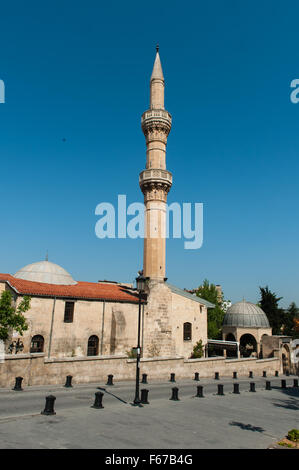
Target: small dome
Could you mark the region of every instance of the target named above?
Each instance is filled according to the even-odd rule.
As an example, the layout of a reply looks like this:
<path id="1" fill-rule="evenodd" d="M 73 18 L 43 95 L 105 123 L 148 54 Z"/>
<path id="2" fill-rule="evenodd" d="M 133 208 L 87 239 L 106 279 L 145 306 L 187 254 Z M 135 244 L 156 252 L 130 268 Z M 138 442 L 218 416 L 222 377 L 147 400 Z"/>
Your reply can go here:
<path id="1" fill-rule="evenodd" d="M 223 326 L 246 327 L 259 327 L 270 328 L 270 325 L 267 316 L 261 308 L 254 304 L 244 300 L 234 304 L 230 307 L 228 309 L 224 317 Z"/>
<path id="2" fill-rule="evenodd" d="M 31 281 L 43 283 L 53 284 L 60 285 L 73 285 L 77 283 L 72 277 L 65 269 L 58 265 L 48 261 L 40 261 L 26 266 L 19 270 L 14 276 L 16 278 Z"/>

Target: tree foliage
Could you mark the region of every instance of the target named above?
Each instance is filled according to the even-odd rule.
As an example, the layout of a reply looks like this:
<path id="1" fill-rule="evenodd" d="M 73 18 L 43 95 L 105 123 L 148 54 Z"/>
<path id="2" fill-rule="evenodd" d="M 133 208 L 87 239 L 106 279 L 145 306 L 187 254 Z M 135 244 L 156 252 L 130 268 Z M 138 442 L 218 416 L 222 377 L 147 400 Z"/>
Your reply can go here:
<path id="1" fill-rule="evenodd" d="M 207 318 L 208 316 L 208 339 L 221 339 L 222 337 L 221 333 L 222 325 L 225 313 L 222 307 L 223 298 L 219 299 L 219 294 L 217 289 L 215 285 L 211 283 L 211 285 L 207 279 L 205 279 L 202 285 L 196 289 L 196 295 L 214 304 L 216 306 L 213 308 L 209 308 Z"/>
<path id="2" fill-rule="evenodd" d="M 282 333 L 285 335 L 290 336 L 293 338 L 299 338 L 299 329 L 297 330 L 298 326 L 296 329 L 297 324 L 299 324 L 299 309 L 294 301 L 289 305 L 288 309 L 285 310 L 283 314 L 283 318 Z"/>
<path id="3" fill-rule="evenodd" d="M 268 318 L 270 325 L 272 328 L 272 334 L 277 335 L 281 334 L 289 336 L 296 339 L 299 335 L 296 329 L 297 320 L 299 320 L 299 309 L 293 301 L 287 309 L 280 308 L 278 304 L 282 297 L 277 297 L 277 295 L 269 290 L 268 286 L 265 287 L 260 287 L 261 300 L 260 300 L 259 304 L 262 309 L 266 314 Z"/>
<path id="4" fill-rule="evenodd" d="M 191 355 L 191 358 L 199 358 L 203 357 L 204 353 L 204 349 L 203 347 L 202 340 L 199 340 L 195 345 L 193 349 L 193 351 Z"/>
<path id="5" fill-rule="evenodd" d="M 28 325 L 25 318 L 23 314 L 30 309 L 30 297 L 24 296 L 22 300 L 17 307 L 13 306 L 12 299 L 12 294 L 8 291 L 3 291 L 0 298 L 0 340 L 4 341 L 8 339 L 11 332 L 13 330 L 17 331 L 21 336 L 24 331 L 28 329 Z"/>
<path id="6" fill-rule="evenodd" d="M 268 286 L 264 287 L 260 287 L 260 292 L 261 298 L 259 304 L 261 308 L 266 314 L 272 329 L 272 334 L 277 335 L 281 334 L 281 329 L 283 322 L 283 309 L 279 308 L 278 304 L 282 297 L 277 297 L 275 293 L 269 290 Z"/>

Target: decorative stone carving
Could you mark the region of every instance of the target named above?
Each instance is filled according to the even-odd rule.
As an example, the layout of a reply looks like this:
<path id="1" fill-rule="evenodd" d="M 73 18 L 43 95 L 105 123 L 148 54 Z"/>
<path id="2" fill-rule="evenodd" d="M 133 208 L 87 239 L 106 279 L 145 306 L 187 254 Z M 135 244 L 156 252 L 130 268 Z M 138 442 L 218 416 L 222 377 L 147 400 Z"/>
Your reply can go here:
<path id="1" fill-rule="evenodd" d="M 161 200 L 161 196 L 162 196 L 162 200 L 166 202 L 167 195 L 172 185 L 172 175 L 169 171 L 165 170 L 155 169 L 148 169 L 150 170 L 145 170 L 140 173 L 139 178 L 139 184 L 141 189 L 143 193 L 147 198 L 148 201 L 153 196 L 157 193 L 157 197 Z M 158 192 L 165 193 L 159 196 Z"/>

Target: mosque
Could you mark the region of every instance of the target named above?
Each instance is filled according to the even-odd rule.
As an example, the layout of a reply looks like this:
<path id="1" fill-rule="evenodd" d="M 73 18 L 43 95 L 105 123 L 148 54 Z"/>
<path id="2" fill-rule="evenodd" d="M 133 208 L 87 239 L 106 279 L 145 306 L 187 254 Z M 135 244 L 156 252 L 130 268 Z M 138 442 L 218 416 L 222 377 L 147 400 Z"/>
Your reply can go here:
<path id="1" fill-rule="evenodd" d="M 29 328 L 21 337 L 15 331 L 6 345 L 6 379 L 20 371 L 22 357 L 24 370 L 29 370 L 28 384 L 32 379 L 32 359 L 37 358 L 39 375 L 45 374 L 52 383 L 61 372 L 54 368 L 49 372 L 49 364 L 67 364 L 72 373 L 81 366 L 82 361 L 89 361 L 83 372 L 83 365 L 81 372 L 82 381 L 87 381 L 99 373 L 101 366 L 106 373 L 105 359 L 130 360 L 137 338 L 139 303 L 138 293 L 132 284 L 106 281 L 92 282 L 77 281 L 61 266 L 46 260 L 25 266 L 13 275 L 0 273 L 0 291 L 10 290 L 17 305 L 25 294 L 31 297 L 30 310 L 25 314 Z M 211 303 L 167 282 L 166 273 L 166 245 L 165 232 L 167 195 L 172 185 L 172 175 L 166 168 L 166 146 L 173 119 L 164 106 L 164 93 L 165 85 L 158 47 L 157 49 L 150 84 L 150 107 L 142 114 L 141 125 L 146 141 L 146 166 L 139 176 L 139 185 L 144 196 L 145 212 L 145 231 L 143 261 L 143 275 L 146 280 L 145 296 L 141 308 L 141 343 L 142 359 L 146 365 L 155 360 L 159 361 L 154 369 L 158 375 L 162 361 L 180 360 L 181 371 L 183 362 L 189 364 L 195 344 L 200 340 L 207 351 L 209 340 L 207 336 L 207 309 L 215 307 Z M 237 358 L 251 356 L 256 363 L 261 356 L 271 358 L 273 368 L 281 361 L 281 348 L 287 346 L 287 340 L 277 339 L 275 348 L 272 341 L 265 341 L 272 333 L 268 320 L 264 312 L 256 305 L 243 301 L 232 305 L 227 311 L 223 326 L 223 341 L 218 341 L 228 356 L 220 359 L 227 362 L 231 348 L 237 347 Z M 125 362 L 116 362 L 126 378 Z M 18 366 L 13 367 L 12 358 L 19 359 Z M 48 383 L 39 378 L 34 383 Z M 206 362 L 204 366 L 206 371 L 211 366 Z M 92 371 L 93 360 L 96 369 Z M 205 362 L 211 358 L 201 358 Z"/>

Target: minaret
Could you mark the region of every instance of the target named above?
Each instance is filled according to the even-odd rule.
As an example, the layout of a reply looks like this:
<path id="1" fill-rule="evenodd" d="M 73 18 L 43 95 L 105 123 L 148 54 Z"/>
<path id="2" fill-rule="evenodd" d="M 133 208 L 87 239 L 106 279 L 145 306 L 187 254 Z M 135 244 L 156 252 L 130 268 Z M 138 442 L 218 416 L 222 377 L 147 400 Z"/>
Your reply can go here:
<path id="1" fill-rule="evenodd" d="M 170 172 L 166 170 L 166 150 L 167 138 L 171 128 L 172 117 L 164 108 L 164 89 L 165 85 L 159 53 L 159 46 L 156 47 L 156 55 L 150 82 L 150 108 L 143 113 L 141 120 L 142 129 L 145 136 L 147 149 L 146 169 L 141 172 L 139 176 L 139 181 L 140 187 L 144 195 L 145 213 L 145 228 L 144 249 L 143 272 L 144 276 L 156 281 L 164 281 L 165 277 L 166 207 L 167 196 L 172 184 L 172 176 Z"/>

